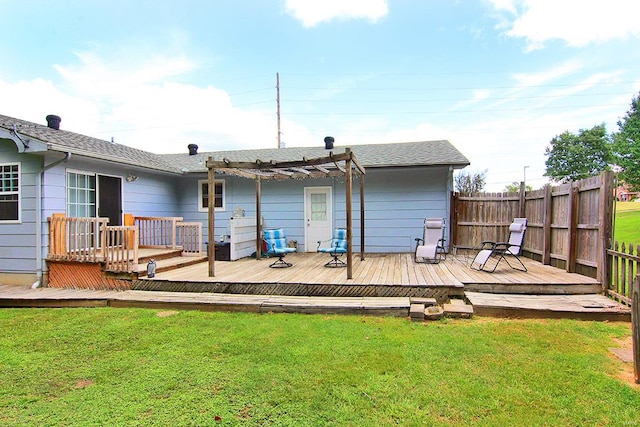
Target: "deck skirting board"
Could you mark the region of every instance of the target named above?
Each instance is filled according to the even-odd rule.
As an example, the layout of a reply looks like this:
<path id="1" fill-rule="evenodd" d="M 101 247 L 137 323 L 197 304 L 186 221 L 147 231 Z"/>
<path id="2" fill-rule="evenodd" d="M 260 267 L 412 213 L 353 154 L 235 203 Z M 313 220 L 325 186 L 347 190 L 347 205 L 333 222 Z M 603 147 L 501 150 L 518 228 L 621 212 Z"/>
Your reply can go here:
<path id="1" fill-rule="evenodd" d="M 183 292 L 200 292 L 234 294 L 259 295 L 305 296 L 320 297 L 419 297 L 436 298 L 440 304 L 452 296 L 462 296 L 464 289 L 463 285 L 449 286 L 405 285 L 392 284 L 388 285 L 373 284 L 369 285 L 355 284 L 346 285 L 340 284 L 286 283 L 231 283 L 209 282 L 169 281 L 155 279 L 147 280 L 135 280 L 132 284 L 132 290 Z"/>

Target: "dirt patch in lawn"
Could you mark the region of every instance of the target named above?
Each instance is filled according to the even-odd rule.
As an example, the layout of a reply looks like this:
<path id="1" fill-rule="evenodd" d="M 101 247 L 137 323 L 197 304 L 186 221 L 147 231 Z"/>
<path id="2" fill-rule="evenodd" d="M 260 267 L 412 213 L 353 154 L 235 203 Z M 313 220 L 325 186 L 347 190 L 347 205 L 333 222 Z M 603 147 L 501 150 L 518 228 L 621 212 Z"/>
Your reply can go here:
<path id="1" fill-rule="evenodd" d="M 635 383 L 635 378 L 633 362 L 633 345 L 632 336 L 621 339 L 616 339 L 615 341 L 617 346 L 614 348 L 610 348 L 610 355 L 615 358 L 621 360 L 623 363 L 618 371 L 615 375 L 616 378 L 628 384 L 633 388 L 640 391 L 640 384 Z"/>

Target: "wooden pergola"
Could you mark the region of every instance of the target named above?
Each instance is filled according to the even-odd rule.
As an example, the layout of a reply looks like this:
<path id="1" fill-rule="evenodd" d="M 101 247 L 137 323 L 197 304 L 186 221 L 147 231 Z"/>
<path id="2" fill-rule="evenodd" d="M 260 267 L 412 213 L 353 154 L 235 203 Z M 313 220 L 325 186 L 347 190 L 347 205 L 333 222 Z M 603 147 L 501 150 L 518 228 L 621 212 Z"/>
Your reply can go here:
<path id="1" fill-rule="evenodd" d="M 360 213 L 361 235 L 360 250 L 361 260 L 364 260 L 365 244 L 364 195 L 364 181 L 365 169 L 357 160 L 350 148 L 346 148 L 344 153 L 338 154 L 331 152 L 324 157 L 291 161 L 262 160 L 258 159 L 253 162 L 233 162 L 226 158 L 221 161 L 216 161 L 210 156 L 206 163 L 208 171 L 208 239 L 209 243 L 207 252 L 209 267 L 209 277 L 215 277 L 215 217 L 215 210 L 214 206 L 215 188 L 214 184 L 216 172 L 255 180 L 256 186 L 256 259 L 260 260 L 262 256 L 261 201 L 262 181 L 277 180 L 340 177 L 345 177 L 347 246 L 347 278 L 351 280 L 353 271 L 352 264 L 353 253 L 352 236 L 352 182 L 354 173 L 359 176 L 360 188 Z"/>

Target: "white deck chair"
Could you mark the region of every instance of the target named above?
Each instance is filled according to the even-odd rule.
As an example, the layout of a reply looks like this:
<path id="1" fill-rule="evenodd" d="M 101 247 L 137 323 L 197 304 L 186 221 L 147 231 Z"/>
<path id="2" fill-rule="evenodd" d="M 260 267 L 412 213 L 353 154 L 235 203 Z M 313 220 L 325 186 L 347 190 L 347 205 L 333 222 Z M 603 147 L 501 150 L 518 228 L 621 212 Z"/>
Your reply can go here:
<path id="1" fill-rule="evenodd" d="M 526 267 L 522 262 L 519 257 L 521 253 L 527 224 L 527 218 L 515 218 L 509 228 L 509 238 L 507 242 L 492 242 L 488 241 L 482 242 L 482 245 L 470 264 L 470 268 L 490 272 L 494 272 L 501 261 L 503 260 L 513 269 L 525 272 L 527 271 Z M 512 265 L 508 260 L 518 261 Z"/>
<path id="2" fill-rule="evenodd" d="M 416 238 L 416 249 L 414 259 L 416 263 L 437 263 L 446 258 L 444 243 L 444 219 L 440 218 L 427 218 L 424 222 L 423 238 Z"/>

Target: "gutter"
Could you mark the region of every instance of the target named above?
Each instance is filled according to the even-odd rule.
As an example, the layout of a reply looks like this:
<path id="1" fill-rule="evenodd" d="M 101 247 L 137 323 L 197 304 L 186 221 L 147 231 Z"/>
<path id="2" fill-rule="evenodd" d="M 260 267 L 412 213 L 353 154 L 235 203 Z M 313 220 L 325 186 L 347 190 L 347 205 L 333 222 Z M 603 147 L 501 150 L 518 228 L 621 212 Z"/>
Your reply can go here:
<path id="1" fill-rule="evenodd" d="M 44 166 L 39 172 L 36 184 L 36 281 L 32 284 L 31 288 L 34 289 L 42 286 L 43 269 L 42 244 L 42 189 L 44 182 L 44 173 L 48 170 L 60 164 L 68 162 L 71 157 L 71 152 L 66 152 L 64 158 Z"/>

